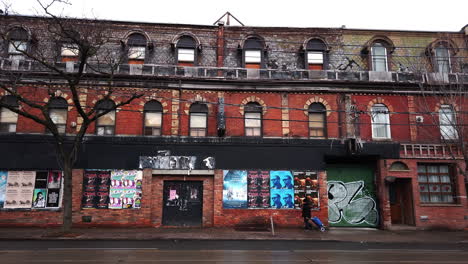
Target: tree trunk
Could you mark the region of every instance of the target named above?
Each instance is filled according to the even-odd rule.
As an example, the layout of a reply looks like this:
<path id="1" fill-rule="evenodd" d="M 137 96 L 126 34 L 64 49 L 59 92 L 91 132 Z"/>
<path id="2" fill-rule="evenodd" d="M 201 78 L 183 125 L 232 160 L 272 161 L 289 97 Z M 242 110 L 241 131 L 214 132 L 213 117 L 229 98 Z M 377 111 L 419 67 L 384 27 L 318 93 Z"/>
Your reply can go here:
<path id="1" fill-rule="evenodd" d="M 65 234 L 66 233 L 71 231 L 72 223 L 72 165 L 71 165 L 69 160 L 65 159 L 63 164 L 64 176 L 63 178 L 64 182 L 64 190 L 62 195 L 63 199 L 63 219 L 62 230 Z"/>

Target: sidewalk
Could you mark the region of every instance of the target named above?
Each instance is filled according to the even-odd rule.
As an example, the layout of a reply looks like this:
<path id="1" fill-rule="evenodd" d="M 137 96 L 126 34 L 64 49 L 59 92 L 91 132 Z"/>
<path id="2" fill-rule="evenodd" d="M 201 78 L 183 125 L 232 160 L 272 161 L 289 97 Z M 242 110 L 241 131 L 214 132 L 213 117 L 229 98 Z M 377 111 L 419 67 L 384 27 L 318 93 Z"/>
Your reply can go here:
<path id="1" fill-rule="evenodd" d="M 206 240 L 304 240 L 327 241 L 360 242 L 374 242 L 395 243 L 399 242 L 410 243 L 459 243 L 468 244 L 468 231 L 463 231 L 394 231 L 370 229 L 356 229 L 334 228 L 323 233 L 315 230 L 311 231 L 306 231 L 299 228 L 281 228 L 275 229 L 275 236 L 270 232 L 236 231 L 232 228 L 115 228 L 74 228 L 71 234 L 66 236 L 61 236 L 59 228 L 0 228 L 0 240 L 7 240 L 30 239 L 38 240 L 43 239 L 68 239 L 91 240 L 153 240 L 160 239 L 195 240 L 199 239 Z"/>

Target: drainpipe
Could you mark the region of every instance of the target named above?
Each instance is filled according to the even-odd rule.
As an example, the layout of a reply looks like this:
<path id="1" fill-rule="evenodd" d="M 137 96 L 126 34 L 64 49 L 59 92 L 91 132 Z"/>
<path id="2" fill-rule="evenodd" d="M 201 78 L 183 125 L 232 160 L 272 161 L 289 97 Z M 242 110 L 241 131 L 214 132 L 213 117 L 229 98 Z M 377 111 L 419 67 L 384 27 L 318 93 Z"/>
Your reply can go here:
<path id="1" fill-rule="evenodd" d="M 218 23 L 217 40 L 217 67 L 224 67 L 224 28 L 224 23 L 223 21 L 219 21 Z M 218 76 L 223 76 L 223 73 L 220 69 L 218 72 Z"/>

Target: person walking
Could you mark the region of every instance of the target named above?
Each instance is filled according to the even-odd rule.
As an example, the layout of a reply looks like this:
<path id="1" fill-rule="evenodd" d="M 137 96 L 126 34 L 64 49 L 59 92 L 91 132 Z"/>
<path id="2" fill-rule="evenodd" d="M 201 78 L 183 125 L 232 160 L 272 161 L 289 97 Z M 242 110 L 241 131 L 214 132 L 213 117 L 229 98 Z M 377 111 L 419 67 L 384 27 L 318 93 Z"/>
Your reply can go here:
<path id="1" fill-rule="evenodd" d="M 304 222 L 304 228 L 305 230 L 309 230 L 312 229 L 312 224 L 310 223 L 311 215 L 311 202 L 309 198 L 307 197 L 306 196 L 302 205 L 302 215 Z"/>

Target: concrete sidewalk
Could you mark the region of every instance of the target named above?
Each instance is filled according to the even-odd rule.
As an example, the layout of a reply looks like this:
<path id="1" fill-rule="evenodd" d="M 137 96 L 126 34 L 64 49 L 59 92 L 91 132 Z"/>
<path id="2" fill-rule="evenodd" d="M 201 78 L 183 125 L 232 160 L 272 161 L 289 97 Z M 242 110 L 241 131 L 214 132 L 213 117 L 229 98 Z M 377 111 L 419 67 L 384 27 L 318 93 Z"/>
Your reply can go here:
<path id="1" fill-rule="evenodd" d="M 399 242 L 408 243 L 459 243 L 468 244 L 468 231 L 430 231 L 402 230 L 394 231 L 371 229 L 359 229 L 333 228 L 323 233 L 316 230 L 308 231 L 298 228 L 281 228 L 275 229 L 275 236 L 270 232 L 246 231 L 237 231 L 232 228 L 74 228 L 71 234 L 62 235 L 59 228 L 0 228 L 0 240 L 6 240 L 33 239 L 37 240 L 46 239 L 61 239 L 98 240 L 154 240 L 158 239 L 195 240 L 199 239 L 204 240 L 304 240 L 327 241 L 366 242 L 372 242 L 395 243 Z"/>

